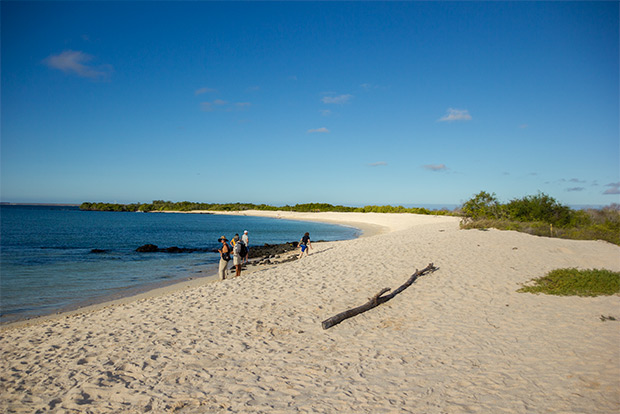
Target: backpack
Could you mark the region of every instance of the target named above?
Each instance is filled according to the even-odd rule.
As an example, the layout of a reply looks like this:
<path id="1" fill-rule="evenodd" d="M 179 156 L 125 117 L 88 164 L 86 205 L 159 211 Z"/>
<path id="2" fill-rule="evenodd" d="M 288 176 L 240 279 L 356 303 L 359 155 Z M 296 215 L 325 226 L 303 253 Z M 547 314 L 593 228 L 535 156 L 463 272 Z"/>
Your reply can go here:
<path id="1" fill-rule="evenodd" d="M 227 243 L 228 251 L 224 253 L 222 253 L 221 258 L 226 261 L 229 261 L 231 259 L 230 254 L 231 249 L 229 245 Z"/>
<path id="2" fill-rule="evenodd" d="M 244 242 L 240 240 L 235 245 L 235 253 L 242 258 L 246 256 L 248 252 L 247 248 Z"/>

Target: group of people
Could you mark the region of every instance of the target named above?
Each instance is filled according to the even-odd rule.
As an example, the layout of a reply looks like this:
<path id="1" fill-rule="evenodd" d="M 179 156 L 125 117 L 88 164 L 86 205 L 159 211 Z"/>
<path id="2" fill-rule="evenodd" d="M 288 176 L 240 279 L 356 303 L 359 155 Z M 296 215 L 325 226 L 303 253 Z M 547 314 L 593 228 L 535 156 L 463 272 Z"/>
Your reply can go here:
<path id="1" fill-rule="evenodd" d="M 218 251 L 220 254 L 219 268 L 218 273 L 220 280 L 226 279 L 226 275 L 228 268 L 228 263 L 231 259 L 231 253 L 232 255 L 233 265 L 235 268 L 235 277 L 241 276 L 241 268 L 243 264 L 247 263 L 249 254 L 249 239 L 248 232 L 246 229 L 241 237 L 241 239 L 237 233 L 232 239 L 229 244 L 227 239 L 225 236 L 221 236 L 217 241 L 223 244 Z"/>
<path id="2" fill-rule="evenodd" d="M 241 239 L 237 233 L 232 239 L 229 246 L 228 239 L 224 236 L 221 236 L 218 240 L 222 245 L 218 251 L 220 254 L 219 268 L 218 273 L 220 280 L 226 279 L 226 275 L 228 268 L 228 263 L 231 259 L 231 253 L 232 255 L 233 265 L 235 268 L 235 277 L 239 277 L 241 274 L 241 269 L 242 265 L 247 263 L 249 254 L 249 239 L 248 232 L 246 229 L 241 237 Z M 306 232 L 299 242 L 300 252 L 298 259 L 302 258 L 304 254 L 309 255 L 309 250 L 311 247 L 310 236 L 308 232 Z"/>

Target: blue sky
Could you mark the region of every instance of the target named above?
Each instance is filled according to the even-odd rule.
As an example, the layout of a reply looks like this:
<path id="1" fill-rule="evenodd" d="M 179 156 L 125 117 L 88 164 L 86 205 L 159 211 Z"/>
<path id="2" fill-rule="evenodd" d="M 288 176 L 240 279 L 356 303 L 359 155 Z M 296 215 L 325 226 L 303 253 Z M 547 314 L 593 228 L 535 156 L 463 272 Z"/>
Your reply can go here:
<path id="1" fill-rule="evenodd" d="M 312 202 L 352 205 L 387 204 L 397 205 L 460 204 L 484 189 L 503 201 L 543 192 L 568 205 L 606 205 L 620 202 L 619 78 L 619 2 L 85 2 L 1 2 L 1 200 L 7 202 L 149 202 L 153 200 L 264 203 L 279 205 Z"/>

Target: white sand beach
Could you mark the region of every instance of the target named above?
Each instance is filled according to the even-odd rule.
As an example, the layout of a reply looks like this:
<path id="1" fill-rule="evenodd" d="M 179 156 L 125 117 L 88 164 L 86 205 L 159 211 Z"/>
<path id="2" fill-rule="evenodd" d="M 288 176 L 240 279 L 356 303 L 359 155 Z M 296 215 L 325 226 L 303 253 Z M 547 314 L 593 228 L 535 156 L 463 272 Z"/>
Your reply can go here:
<path id="1" fill-rule="evenodd" d="M 459 230 L 459 218 L 400 214 L 245 212 L 275 217 L 343 223 L 365 229 L 365 237 L 347 241 L 316 243 L 307 258 L 242 274 L 241 278 L 194 285 L 28 324 L 3 327 L 0 333 L 0 411 L 4 413 L 147 413 L 546 413 L 618 413 L 620 409 L 620 295 L 592 298 L 547 296 L 516 292 L 522 283 L 559 267 L 600 268 L 620 271 L 620 247 L 604 242 L 551 239 L 504 231 Z M 415 272 L 433 262 L 439 270 L 421 278 L 389 302 L 324 331 L 320 322 L 342 311 L 362 304 L 385 287 L 396 289 Z M 601 315 L 619 319 L 603 321 Z"/>

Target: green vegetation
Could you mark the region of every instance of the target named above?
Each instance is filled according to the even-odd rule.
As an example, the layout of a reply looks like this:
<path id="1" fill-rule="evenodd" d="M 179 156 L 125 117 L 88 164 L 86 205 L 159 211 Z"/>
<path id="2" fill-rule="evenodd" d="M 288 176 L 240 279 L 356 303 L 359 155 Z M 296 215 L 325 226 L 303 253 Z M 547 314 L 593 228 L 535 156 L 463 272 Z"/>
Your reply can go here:
<path id="1" fill-rule="evenodd" d="M 607 270 L 600 270 L 596 269 L 588 270 L 579 270 L 574 268 L 553 270 L 543 277 L 531 280 L 536 283 L 531 286 L 526 286 L 518 290 L 518 292 L 543 293 L 552 295 L 569 296 L 588 296 L 611 295 L 620 293 L 620 272 L 614 272 Z"/>
<path id="2" fill-rule="evenodd" d="M 187 211 L 199 210 L 216 211 L 234 211 L 257 210 L 284 211 L 307 212 L 353 212 L 402 213 L 428 214 L 439 215 L 448 215 L 453 214 L 447 210 L 430 210 L 423 208 L 407 208 L 400 206 L 379 206 L 349 207 L 338 205 L 334 205 L 323 203 L 315 203 L 297 204 L 293 206 L 288 205 L 279 207 L 262 204 L 258 205 L 249 203 L 238 203 L 216 204 L 189 202 L 188 201 L 178 202 L 156 200 L 151 203 L 121 204 L 83 202 L 80 207 L 81 210 L 128 212 Z"/>
<path id="3" fill-rule="evenodd" d="M 482 191 L 463 204 L 459 212 L 444 210 L 429 210 L 425 208 L 406 208 L 402 206 L 377 206 L 351 207 L 321 203 L 311 203 L 281 206 L 272 206 L 264 204 L 240 203 L 219 204 L 215 203 L 179 202 L 156 200 L 151 203 L 118 204 L 85 202 L 79 207 L 84 210 L 127 212 L 191 211 L 195 210 L 212 211 L 234 211 L 257 210 L 308 212 L 326 212 L 403 213 L 442 215 L 462 215 L 461 228 L 473 228 L 484 229 L 493 227 L 502 230 L 513 230 L 541 236 L 593 240 L 603 240 L 620 245 L 620 205 L 612 205 L 603 209 L 575 210 L 561 204 L 551 197 L 543 193 L 512 200 L 505 204 L 500 203 L 495 195 Z"/>
<path id="4" fill-rule="evenodd" d="M 513 230 L 541 236 L 589 240 L 603 240 L 620 245 L 620 206 L 616 204 L 601 209 L 575 210 L 561 204 L 551 197 L 543 193 L 512 200 L 505 204 L 500 204 L 495 195 L 482 191 L 463 204 L 461 211 L 464 217 L 461 223 L 461 228 L 496 228 L 502 230 Z"/>

